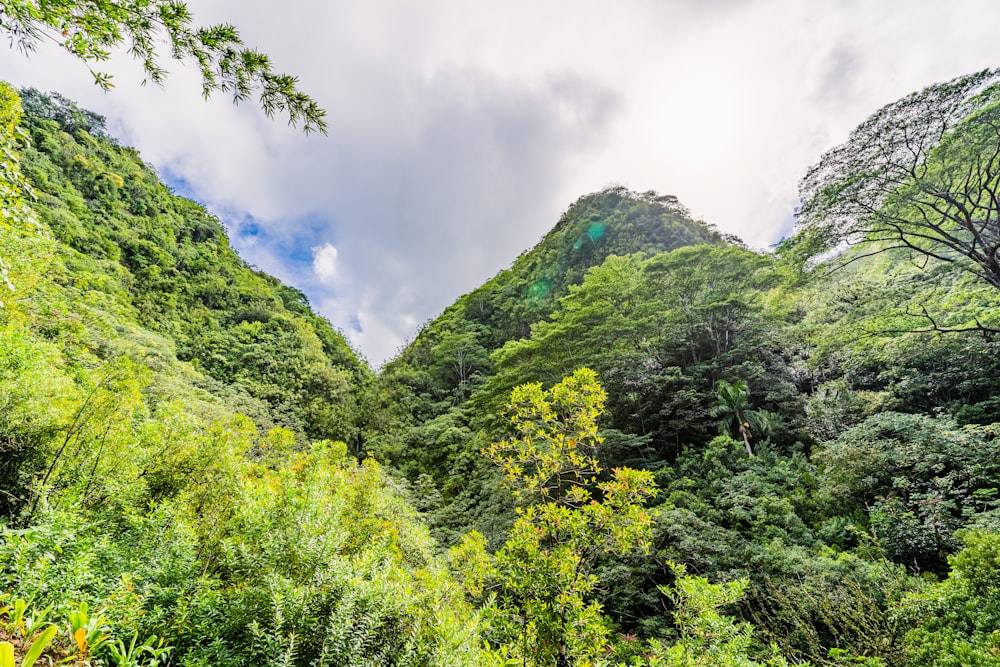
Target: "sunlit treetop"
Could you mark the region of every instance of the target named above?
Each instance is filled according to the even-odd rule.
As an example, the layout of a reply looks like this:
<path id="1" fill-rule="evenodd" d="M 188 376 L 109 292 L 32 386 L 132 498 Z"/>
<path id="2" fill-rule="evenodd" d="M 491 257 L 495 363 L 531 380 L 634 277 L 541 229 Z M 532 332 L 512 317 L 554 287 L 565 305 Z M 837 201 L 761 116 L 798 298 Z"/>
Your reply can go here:
<path id="1" fill-rule="evenodd" d="M 818 254 L 843 245 L 865 244 L 868 252 L 847 256 L 856 258 L 894 248 L 902 248 L 919 257 L 958 264 L 996 288 L 1000 288 L 1000 68 L 963 76 L 925 88 L 879 110 L 853 131 L 846 142 L 824 154 L 803 179 L 800 189 L 802 201 L 798 222 L 803 237 Z"/>
<path id="2" fill-rule="evenodd" d="M 109 58 L 113 50 L 123 48 L 142 64 L 146 80 L 160 85 L 167 74 L 162 64 L 165 57 L 196 63 L 202 77 L 203 93 L 206 97 L 217 92 L 232 94 L 235 103 L 245 101 L 256 95 L 260 106 L 269 117 L 277 113 L 287 114 L 291 126 L 300 125 L 305 132 L 326 131 L 325 112 L 313 99 L 298 90 L 296 77 L 275 72 L 267 55 L 245 46 L 236 28 L 228 24 L 195 27 L 187 4 L 178 0 L 0 0 L 0 28 L 14 47 L 27 54 L 34 51 L 40 43 L 57 43 L 88 66 L 98 86 L 107 89 L 113 86 L 110 75 L 93 68 Z"/>

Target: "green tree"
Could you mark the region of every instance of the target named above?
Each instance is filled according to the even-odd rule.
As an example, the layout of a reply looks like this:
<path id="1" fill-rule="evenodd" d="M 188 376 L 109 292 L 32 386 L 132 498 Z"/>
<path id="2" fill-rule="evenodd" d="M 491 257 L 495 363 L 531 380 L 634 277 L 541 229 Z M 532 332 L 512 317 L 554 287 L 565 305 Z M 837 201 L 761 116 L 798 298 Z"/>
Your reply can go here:
<path id="1" fill-rule="evenodd" d="M 96 83 L 106 89 L 113 86 L 110 75 L 92 69 L 91 65 L 107 60 L 113 49 L 124 48 L 141 63 L 147 80 L 157 84 L 163 83 L 167 71 L 162 66 L 164 41 L 170 58 L 195 62 L 201 74 L 203 92 L 206 96 L 218 92 L 231 94 L 235 102 L 247 100 L 256 93 L 261 107 L 269 117 L 278 111 L 287 115 L 292 126 L 301 123 L 304 131 L 325 131 L 324 111 L 307 95 L 298 90 L 296 77 L 275 72 L 267 55 L 245 46 L 236 28 L 228 23 L 202 27 L 195 26 L 187 3 L 177 0 L 78 0 L 70 2 L 54 2 L 50 0 L 5 0 L 0 7 L 0 30 L 15 47 L 28 54 L 43 42 L 53 41 L 90 67 Z"/>
<path id="2" fill-rule="evenodd" d="M 837 438 L 821 445 L 813 457 L 820 464 L 819 477 L 832 514 L 867 516 L 872 534 L 889 558 L 917 570 L 929 570 L 944 574 L 948 557 L 959 545 L 955 532 L 978 514 L 985 520 L 992 513 L 1000 483 L 1000 440 L 996 426 L 959 426 L 950 418 L 882 412 L 845 431 Z"/>
<path id="3" fill-rule="evenodd" d="M 657 492 L 651 472 L 622 468 L 614 470 L 608 480 L 596 481 L 600 470 L 594 454 L 601 441 L 596 425 L 605 397 L 593 371 L 584 367 L 546 391 L 538 383 L 515 388 L 506 414 L 517 436 L 488 448 L 485 453 L 499 465 L 518 497 L 535 503 L 518 509 L 518 516 L 505 545 L 495 554 L 490 567 L 483 567 L 483 556 L 474 556 L 484 543 L 480 535 L 466 538 L 460 550 L 466 562 L 480 563 L 480 574 L 474 580 L 474 590 L 490 589 L 495 596 L 486 609 L 490 638 L 498 645 L 500 653 L 525 665 L 562 667 L 593 664 L 609 650 L 609 624 L 594 594 L 600 582 L 594 571 L 599 556 L 613 553 L 623 555 L 648 546 L 653 516 L 642 504 Z"/>
<path id="4" fill-rule="evenodd" d="M 747 623 L 739 623 L 720 613 L 720 608 L 734 604 L 743 597 L 749 583 L 746 579 L 717 584 L 713 584 L 703 577 L 688 576 L 683 565 L 671 565 L 677 580 L 672 588 L 663 587 L 662 591 L 672 597 L 676 606 L 675 620 L 680 637 L 675 643 L 669 645 L 653 640 L 647 664 L 652 667 L 785 667 L 789 664 L 773 648 L 763 663 L 754 659 L 753 654 L 764 652 L 753 636 L 753 627 Z"/>
<path id="5" fill-rule="evenodd" d="M 905 646 L 909 665 L 916 667 L 993 667 L 1000 664 L 1000 591 L 997 583 L 1000 578 L 1000 534 L 981 531 L 971 531 L 960 535 L 965 547 L 949 559 L 951 570 L 947 579 L 905 599 L 902 610 L 903 622 L 911 627 L 905 638 Z"/>
<path id="6" fill-rule="evenodd" d="M 39 268 L 52 262 L 52 246 L 36 214 L 27 201 L 35 193 L 22 172 L 20 154 L 24 137 L 18 126 L 23 116 L 19 96 L 9 85 L 0 82 L 0 295 L 0 313 L 11 314 L 11 300 L 26 297 L 31 288 L 44 281 L 45 272 Z"/>
<path id="7" fill-rule="evenodd" d="M 504 416 L 509 422 L 515 437 L 491 445 L 483 452 L 501 467 L 518 500 L 530 502 L 550 502 L 578 506 L 588 500 L 587 484 L 601 471 L 596 456 L 602 438 L 598 434 L 597 420 L 602 413 L 607 396 L 592 369 L 582 368 L 546 391 L 540 383 L 521 385 L 512 391 Z"/>
<path id="8" fill-rule="evenodd" d="M 763 425 L 759 415 L 750 410 L 749 389 L 745 381 L 737 380 L 731 383 L 721 379 L 717 384 L 716 401 L 709 412 L 714 416 L 723 418 L 721 424 L 724 431 L 733 436 L 741 436 L 749 456 L 753 457 L 753 452 L 750 442 L 752 435 L 752 422 L 757 422 L 758 427 Z"/>
<path id="9" fill-rule="evenodd" d="M 925 260 L 932 259 L 964 266 L 993 287 L 1000 288 L 1000 84 L 1000 70 L 993 69 L 936 84 L 882 108 L 853 131 L 846 143 L 826 153 L 804 178 L 801 187 L 802 207 L 798 215 L 804 244 L 814 253 L 847 245 L 865 244 L 866 253 L 841 255 L 840 263 L 899 247 Z"/>

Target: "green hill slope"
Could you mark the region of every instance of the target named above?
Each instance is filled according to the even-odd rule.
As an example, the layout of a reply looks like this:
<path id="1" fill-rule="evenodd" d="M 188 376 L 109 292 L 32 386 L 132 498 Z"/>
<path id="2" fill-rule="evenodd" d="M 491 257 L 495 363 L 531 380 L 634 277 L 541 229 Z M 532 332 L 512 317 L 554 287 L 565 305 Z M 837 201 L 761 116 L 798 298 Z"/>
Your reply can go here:
<path id="1" fill-rule="evenodd" d="M 675 198 L 651 193 L 638 194 L 619 187 L 582 197 L 572 205 L 555 226 L 535 247 L 521 255 L 511 266 L 474 291 L 463 296 L 419 332 L 418 336 L 381 374 L 383 390 L 394 394 L 410 392 L 420 403 L 417 412 L 438 413 L 468 396 L 492 371 L 489 354 L 511 340 L 529 336 L 533 324 L 546 318 L 572 285 L 580 283 L 588 268 L 601 264 L 609 255 L 650 254 L 688 245 L 722 242 L 722 236 L 704 223 L 694 221 Z"/>
<path id="2" fill-rule="evenodd" d="M 490 534 L 499 534 L 506 519 L 496 519 L 507 510 L 485 508 L 506 502 L 504 493 L 494 493 L 492 476 L 486 473 L 474 433 L 484 421 L 495 417 L 512 385 L 496 386 L 489 381 L 501 370 L 499 351 L 505 344 L 527 337 L 560 307 L 560 300 L 583 281 L 587 272 L 613 256 L 640 255 L 649 256 L 682 247 L 708 244 L 720 248 L 728 245 L 727 240 L 710 226 L 695 220 L 675 198 L 650 192 L 640 194 L 616 187 L 580 198 L 568 209 L 555 226 L 535 247 L 518 257 L 511 267 L 462 297 L 421 330 L 413 342 L 385 367 L 377 380 L 365 441 L 368 450 L 402 471 L 412 480 L 433 481 L 451 508 L 457 526 L 482 512 L 487 522 L 499 521 L 498 527 L 479 526 Z M 490 398 L 483 401 L 484 389 Z"/>
<path id="3" fill-rule="evenodd" d="M 440 316 L 430 323 L 386 370 L 405 365 L 434 364 L 435 347 L 449 347 L 449 338 L 470 331 L 475 332 L 476 344 L 491 352 L 510 340 L 529 336 L 531 324 L 546 318 L 571 285 L 580 283 L 588 268 L 601 264 L 608 255 L 650 254 L 688 245 L 722 242 L 722 236 L 710 227 L 691 218 L 689 212 L 672 197 L 649 192 L 641 194 L 616 187 L 579 198 L 563 215 L 555 226 L 535 247 L 519 256 L 510 268 L 501 272 L 477 289 L 461 297 Z M 447 377 L 435 378 L 456 388 L 467 378 L 457 373 L 450 383 Z"/>
<path id="4" fill-rule="evenodd" d="M 292 429 L 302 440 L 324 438 L 354 441 L 357 392 L 371 374 L 338 332 L 310 310 L 304 294 L 245 264 L 230 246 L 221 224 L 199 205 L 172 194 L 133 150 L 119 145 L 104 133 L 103 119 L 61 98 L 27 90 L 22 95 L 25 114 L 22 124 L 30 138 L 20 164 L 36 191 L 35 209 L 59 245 L 57 253 L 65 268 L 59 281 L 64 288 L 76 290 L 80 299 L 100 299 L 126 326 L 144 329 L 164 338 L 152 347 L 168 350 L 206 377 L 196 382 L 253 417 L 263 426 L 278 425 Z"/>
<path id="5" fill-rule="evenodd" d="M 133 152 L 102 136 L 99 118 L 60 99 L 26 93 L 25 134 L 16 134 L 20 111 L 14 90 L 0 83 L 0 418 L 0 654 L 26 664 L 36 655 L 66 664 L 196 665 L 329 664 L 434 665 L 481 664 L 482 651 L 473 614 L 422 522 L 399 489 L 374 461 L 359 464 L 343 442 L 356 432 L 356 399 L 370 373 L 329 325 L 310 311 L 301 294 L 246 266 L 232 250 L 220 225 L 199 206 L 171 194 Z"/>

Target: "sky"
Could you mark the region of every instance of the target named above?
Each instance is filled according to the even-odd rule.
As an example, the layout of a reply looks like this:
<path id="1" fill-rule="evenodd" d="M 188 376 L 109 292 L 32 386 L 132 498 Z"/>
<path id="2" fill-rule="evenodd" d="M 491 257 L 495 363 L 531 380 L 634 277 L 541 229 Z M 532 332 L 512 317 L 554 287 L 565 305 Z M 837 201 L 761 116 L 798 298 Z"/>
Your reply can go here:
<path id="1" fill-rule="evenodd" d="M 1000 64 L 1000 4 L 992 0 L 545 0 L 283 0 L 188 0 L 196 23 L 233 22 L 247 43 L 267 53 L 278 70 L 290 73 L 328 111 L 329 135 L 305 135 L 278 118 L 268 119 L 251 102 L 235 106 L 224 95 L 203 100 L 194 68 L 170 60 L 165 86 L 141 85 L 141 71 L 124 53 L 101 68 L 113 74 L 115 88 L 107 94 L 95 86 L 85 66 L 48 44 L 27 58 L 13 48 L 0 56 L 0 77 L 17 85 L 56 91 L 107 117 L 110 132 L 138 151 L 178 193 L 198 200 L 224 223 L 236 248 L 248 262 L 299 288 L 373 366 L 379 366 L 459 296 L 474 289 L 539 241 L 575 199 L 611 185 L 675 195 L 695 216 L 763 250 L 792 233 L 798 182 L 810 165 L 879 107 L 932 83 Z"/>

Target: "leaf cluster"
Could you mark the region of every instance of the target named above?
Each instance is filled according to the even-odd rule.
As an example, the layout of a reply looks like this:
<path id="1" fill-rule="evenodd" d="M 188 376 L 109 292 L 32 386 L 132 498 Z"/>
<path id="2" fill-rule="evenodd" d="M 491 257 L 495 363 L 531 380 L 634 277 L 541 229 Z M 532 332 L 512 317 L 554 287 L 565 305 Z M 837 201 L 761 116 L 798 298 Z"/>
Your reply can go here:
<path id="1" fill-rule="evenodd" d="M 301 124 L 304 131 L 326 131 L 325 112 L 308 96 L 298 90 L 296 77 L 276 72 L 267 55 L 245 45 L 235 27 L 229 24 L 196 27 L 187 3 L 176 0 L 128 0 L 121 2 L 106 0 L 59 1 L 41 0 L 6 0 L 0 7 L 0 29 L 19 50 L 29 53 L 45 42 L 53 42 L 87 65 L 97 85 L 107 90 L 113 86 L 110 75 L 92 68 L 110 57 L 113 50 L 123 48 L 140 63 L 147 81 L 162 85 L 167 73 L 163 66 L 163 58 L 192 61 L 201 74 L 203 94 L 223 93 L 231 95 L 235 102 L 245 101 L 255 94 L 261 107 L 270 118 L 276 112 L 287 114 L 291 126 Z"/>

